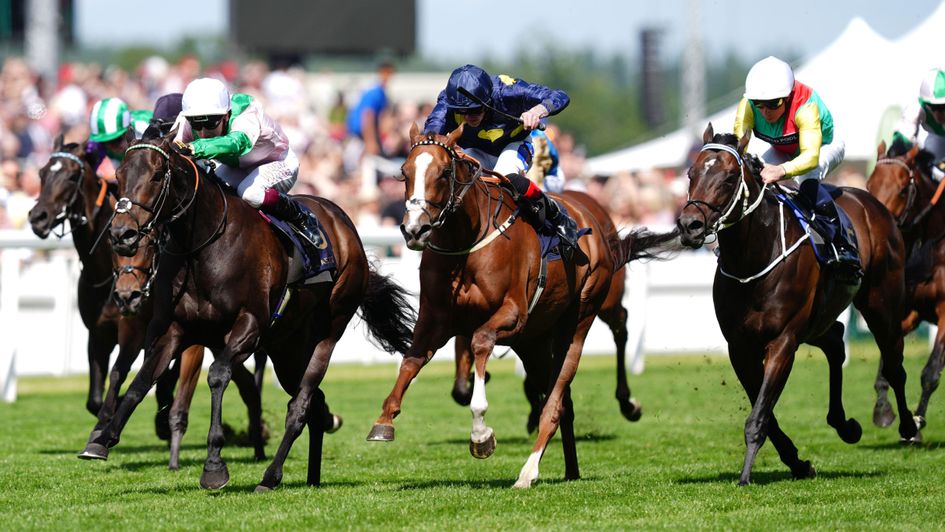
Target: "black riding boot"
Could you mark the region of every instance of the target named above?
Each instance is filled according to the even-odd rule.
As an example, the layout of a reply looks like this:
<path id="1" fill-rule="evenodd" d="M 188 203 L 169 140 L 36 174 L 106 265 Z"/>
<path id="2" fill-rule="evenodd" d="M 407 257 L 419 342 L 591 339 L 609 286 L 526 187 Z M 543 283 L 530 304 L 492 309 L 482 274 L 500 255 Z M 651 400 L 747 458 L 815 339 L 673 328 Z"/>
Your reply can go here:
<path id="1" fill-rule="evenodd" d="M 507 174 L 507 176 L 519 198 L 523 199 L 522 203 L 525 217 L 538 228 L 543 227 L 546 220 L 550 221 L 555 226 L 557 234 L 566 245 L 577 249 L 577 227 L 575 221 L 568 216 L 559 208 L 557 204 L 546 195 L 529 179 L 518 173 Z"/>
<path id="2" fill-rule="evenodd" d="M 324 243 L 318 228 L 315 216 L 308 211 L 302 209 L 296 201 L 284 193 L 279 192 L 278 201 L 271 205 L 262 208 L 263 211 L 272 214 L 291 225 L 303 237 L 317 249 L 322 247 Z"/>
<path id="3" fill-rule="evenodd" d="M 827 266 L 834 269 L 842 277 L 857 279 L 863 276 L 856 243 L 856 234 L 848 234 L 840 222 L 836 205 L 829 193 L 821 187 L 818 181 L 811 179 L 801 183 L 801 192 L 806 202 L 813 205 L 811 216 L 811 223 L 814 228 L 834 250 L 834 254 L 827 259 Z"/>

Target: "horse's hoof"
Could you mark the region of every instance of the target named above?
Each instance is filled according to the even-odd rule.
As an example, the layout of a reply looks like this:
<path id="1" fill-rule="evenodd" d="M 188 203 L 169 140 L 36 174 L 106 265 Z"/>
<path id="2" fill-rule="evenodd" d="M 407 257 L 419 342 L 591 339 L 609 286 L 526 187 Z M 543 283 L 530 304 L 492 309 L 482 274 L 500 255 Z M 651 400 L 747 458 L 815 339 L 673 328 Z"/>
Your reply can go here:
<path id="1" fill-rule="evenodd" d="M 332 422 L 331 426 L 325 429 L 325 433 L 332 434 L 336 432 L 342 427 L 343 423 L 343 417 L 333 414 L 332 415 Z"/>
<path id="2" fill-rule="evenodd" d="M 892 425 L 896 418 L 896 416 L 892 409 L 891 405 L 887 400 L 882 402 L 877 402 L 874 407 L 873 416 L 873 422 L 875 426 L 882 428 L 886 428 Z"/>
<path id="3" fill-rule="evenodd" d="M 642 415 L 642 406 L 639 401 L 633 398 L 629 400 L 621 403 L 621 412 L 624 417 L 631 422 L 635 422 L 641 419 Z"/>
<path id="4" fill-rule="evenodd" d="M 169 463 L 168 468 L 168 470 L 173 471 L 178 471 L 179 469 L 179 464 L 177 463 Z"/>
<path id="5" fill-rule="evenodd" d="M 223 489 L 229 481 L 229 476 L 227 468 L 224 462 L 219 469 L 213 470 L 208 470 L 206 464 L 200 479 L 200 486 L 205 489 L 212 489 L 210 490 Z"/>
<path id="6" fill-rule="evenodd" d="M 97 443 L 88 443 L 83 451 L 78 454 L 78 458 L 85 460 L 107 460 L 109 452 L 107 447 Z"/>
<path id="7" fill-rule="evenodd" d="M 922 437 L 920 432 L 916 432 L 916 434 L 910 438 L 900 437 L 899 442 L 901 445 L 906 446 L 917 445 L 922 443 Z"/>
<path id="8" fill-rule="evenodd" d="M 914 415 L 913 418 L 918 430 L 921 430 L 926 427 L 927 422 L 924 416 Z"/>
<path id="9" fill-rule="evenodd" d="M 261 484 L 255 487 L 254 492 L 255 493 L 266 493 L 272 491 L 272 489 Z"/>
<path id="10" fill-rule="evenodd" d="M 394 440 L 394 426 L 392 425 L 375 424 L 367 437 L 367 441 L 380 441 L 389 442 Z"/>
<path id="11" fill-rule="evenodd" d="M 815 478 L 816 476 L 816 471 L 814 467 L 810 461 L 802 461 L 797 469 L 792 469 L 792 477 L 796 480 Z"/>
<path id="12" fill-rule="evenodd" d="M 490 428 L 490 432 L 487 438 L 481 442 L 470 441 L 470 452 L 472 456 L 478 459 L 485 459 L 490 457 L 494 453 L 496 446 L 496 439 L 493 431 Z"/>
<path id="13" fill-rule="evenodd" d="M 862 436 L 862 427 L 856 420 L 851 418 L 852 419 L 847 420 L 842 430 L 838 431 L 838 434 L 845 443 L 852 444 L 859 442 Z"/>
<path id="14" fill-rule="evenodd" d="M 527 489 L 531 487 L 532 481 L 528 479 L 524 479 L 520 478 L 515 483 L 513 486 L 514 489 Z"/>

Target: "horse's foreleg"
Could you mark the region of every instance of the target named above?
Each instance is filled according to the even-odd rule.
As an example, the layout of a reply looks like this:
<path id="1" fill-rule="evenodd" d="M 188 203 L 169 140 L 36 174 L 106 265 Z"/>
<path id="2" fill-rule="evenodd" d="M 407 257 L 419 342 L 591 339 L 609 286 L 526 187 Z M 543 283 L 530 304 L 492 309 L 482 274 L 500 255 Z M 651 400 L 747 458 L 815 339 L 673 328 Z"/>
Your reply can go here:
<path id="1" fill-rule="evenodd" d="M 751 470 L 756 457 L 768 434 L 769 423 L 773 416 L 773 409 L 784 388 L 792 366 L 797 343 L 788 337 L 782 336 L 769 344 L 766 349 L 766 357 L 763 376 L 753 408 L 746 421 L 745 430 L 746 454 L 739 484 L 746 485 L 750 483 Z"/>
<path id="2" fill-rule="evenodd" d="M 537 437 L 530 455 L 522 469 L 514 486 L 516 488 L 528 488 L 539 477 L 539 464 L 548 443 L 553 436 L 561 422 L 562 412 L 566 408 L 565 397 L 569 392 L 569 387 L 577 370 L 587 333 L 594 319 L 594 314 L 582 318 L 574 329 L 569 342 L 556 341 L 551 361 L 556 367 L 549 373 L 553 381 L 542 411 Z M 566 467 L 565 478 L 570 480 L 579 478 L 579 473 L 572 429 L 569 435 L 570 441 L 566 441 L 563 434 L 563 446 Z"/>
<path id="3" fill-rule="evenodd" d="M 317 345 L 308 363 L 299 385 L 298 391 L 288 404 L 285 425 L 285 432 L 271 463 L 267 468 L 260 483 L 256 487 L 255 492 L 264 492 L 276 488 L 282 481 L 284 463 L 294 442 L 307 424 L 310 431 L 310 441 L 308 463 L 308 485 L 320 485 L 321 445 L 325 428 L 325 418 L 327 411 L 324 395 L 319 386 L 326 372 L 331 355 L 341 333 L 345 330 L 343 324 L 339 332 L 333 337 L 322 340 Z"/>
<path id="4" fill-rule="evenodd" d="M 232 377 L 234 364 L 242 364 L 256 349 L 259 338 L 259 327 L 255 316 L 249 313 L 243 313 L 236 320 L 228 335 L 228 341 L 223 351 L 210 366 L 207 380 L 211 393 L 211 420 L 208 435 L 208 454 L 200 480 L 201 487 L 205 489 L 220 489 L 228 483 L 229 477 L 228 469 L 221 455 L 224 439 L 222 416 L 222 402 L 224 392 Z"/>
<path id="5" fill-rule="evenodd" d="M 98 437 L 101 431 L 114 415 L 120 399 L 119 393 L 133 362 L 140 352 L 144 339 L 144 331 L 142 326 L 138 323 L 122 320 L 118 323 L 118 339 L 119 351 L 109 376 L 109 382 L 103 402 L 98 412 L 98 420 L 87 441 L 91 441 Z M 115 346 L 113 341 L 101 342 L 101 347 L 110 350 Z M 108 354 L 104 357 L 107 361 Z"/>
<path id="6" fill-rule="evenodd" d="M 233 371 L 233 378 L 243 402 L 247 406 L 248 420 L 248 436 L 254 447 L 254 456 L 256 460 L 265 460 L 265 445 L 263 429 L 261 399 L 260 390 L 257 386 L 254 376 L 243 364 L 235 364 Z"/>
<path id="7" fill-rule="evenodd" d="M 472 356 L 469 338 L 464 336 L 456 336 L 454 340 L 455 356 L 455 370 L 454 385 L 451 394 L 455 402 L 463 406 L 469 406 L 472 395 L 472 389 L 470 386 L 470 376 L 473 358 Z"/>
<path id="8" fill-rule="evenodd" d="M 156 382 L 155 391 L 155 396 L 157 403 L 157 411 L 154 418 L 156 435 L 161 439 L 169 441 L 171 437 L 169 423 L 170 408 L 173 403 L 175 392 L 175 388 L 180 376 L 180 362 L 172 363 Z"/>
<path id="9" fill-rule="evenodd" d="M 845 357 L 845 352 L 843 340 L 843 323 L 835 322 L 824 336 L 808 343 L 819 348 L 825 353 L 829 367 L 829 408 L 827 418 L 828 424 L 835 429 L 843 441 L 851 444 L 859 441 L 862 435 L 862 429 L 859 423 L 853 418 L 847 419 L 842 400 L 843 364 Z"/>
<path id="10" fill-rule="evenodd" d="M 382 412 L 372 428 L 367 438 L 368 441 L 394 441 L 394 431 L 393 420 L 400 412 L 403 396 L 412 381 L 440 347 L 442 347 L 448 338 L 444 333 L 435 323 L 436 317 L 426 317 L 421 307 L 421 317 L 415 328 L 411 346 L 401 362 L 397 379 L 391 392 L 385 400 L 382 407 Z"/>
<path id="11" fill-rule="evenodd" d="M 115 446 L 119 441 L 121 432 L 134 410 L 143 399 L 156 380 L 166 369 L 180 347 L 181 339 L 181 331 L 179 326 L 174 322 L 160 338 L 149 347 L 140 371 L 137 374 L 119 404 L 113 417 L 103 428 L 98 436 L 90 439 L 84 450 L 78 457 L 84 459 L 107 459 L 109 448 Z"/>
<path id="12" fill-rule="evenodd" d="M 98 416 L 103 406 L 103 395 L 105 391 L 105 381 L 110 354 L 115 345 L 116 340 L 113 332 L 106 330 L 106 327 L 95 327 L 89 331 L 87 346 L 89 369 L 89 387 L 86 405 L 86 409 L 94 416 Z"/>
<path id="13" fill-rule="evenodd" d="M 174 470 L 179 469 L 179 456 L 182 439 L 187 430 L 190 406 L 199 379 L 204 356 L 204 346 L 192 346 L 182 353 L 178 364 L 179 372 L 179 384 L 169 414 L 168 419 L 170 434 L 170 446 L 169 469 Z"/>
<path id="14" fill-rule="evenodd" d="M 937 389 L 945 361 L 945 325 L 945 309 L 945 305 L 940 305 L 937 310 L 939 317 L 937 332 L 933 349 L 926 364 L 922 370 L 921 379 L 922 390 L 921 397 L 915 412 L 915 417 L 920 429 L 926 425 L 926 414 L 929 400 L 933 392 Z"/>

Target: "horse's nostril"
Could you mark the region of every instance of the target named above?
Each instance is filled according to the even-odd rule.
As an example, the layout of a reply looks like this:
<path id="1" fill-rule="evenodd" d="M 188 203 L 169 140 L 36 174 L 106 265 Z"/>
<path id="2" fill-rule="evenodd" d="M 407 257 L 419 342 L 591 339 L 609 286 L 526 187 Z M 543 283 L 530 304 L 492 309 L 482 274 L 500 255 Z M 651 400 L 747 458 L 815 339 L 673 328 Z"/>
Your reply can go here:
<path id="1" fill-rule="evenodd" d="M 702 222 L 698 220 L 694 220 L 685 226 L 685 227 L 688 232 L 692 233 L 700 231 L 704 226 Z"/>
<path id="2" fill-rule="evenodd" d="M 428 224 L 425 224 L 420 227 L 416 234 L 416 237 L 420 237 L 431 230 L 432 230 L 432 226 Z"/>

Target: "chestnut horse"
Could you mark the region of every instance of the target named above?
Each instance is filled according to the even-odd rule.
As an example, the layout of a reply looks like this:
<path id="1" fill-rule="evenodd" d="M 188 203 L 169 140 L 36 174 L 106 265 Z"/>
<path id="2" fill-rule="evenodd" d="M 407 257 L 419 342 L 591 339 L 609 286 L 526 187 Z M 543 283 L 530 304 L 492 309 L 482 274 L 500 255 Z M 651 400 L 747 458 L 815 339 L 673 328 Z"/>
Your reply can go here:
<path id="1" fill-rule="evenodd" d="M 622 415 L 628 420 L 634 422 L 642 418 L 642 406 L 639 401 L 632 397 L 628 383 L 625 356 L 628 338 L 627 321 L 628 313 L 623 304 L 626 274 L 626 269 L 620 267 L 614 273 L 608 293 L 596 316 L 611 329 L 616 349 L 616 373 L 617 381 L 615 395 Z M 472 395 L 472 354 L 468 337 L 456 337 L 455 343 L 456 368 L 452 396 L 457 403 L 464 406 L 469 406 Z M 541 397 L 544 386 L 535 382 L 526 375 L 524 386 L 530 409 L 526 429 L 529 434 L 537 429 L 542 408 Z M 585 202 L 587 207 L 600 223 L 601 228 L 606 232 L 608 239 L 616 238 L 616 229 L 608 213 L 596 202 Z M 564 191 L 563 195 L 584 196 L 582 192 Z"/>
<path id="2" fill-rule="evenodd" d="M 553 261 L 543 270 L 538 235 L 528 224 L 518 220 L 518 210 L 508 190 L 481 177 L 482 169 L 478 162 L 464 155 L 455 144 L 462 132 L 462 125 L 447 136 L 420 134 L 415 123 L 410 132 L 412 145 L 403 169 L 407 209 L 401 230 L 410 249 L 423 250 L 420 268 L 420 308 L 412 344 L 401 364 L 398 377 L 368 438 L 373 441 L 394 440 L 393 418 L 399 414 L 403 395 L 422 367 L 451 336 L 469 337 L 475 363 L 471 409 L 473 418 L 469 452 L 476 458 L 487 458 L 495 450 L 496 436 L 483 417 L 488 407 L 485 386 L 486 364 L 495 344 L 510 345 L 522 361 L 529 378 L 544 384 L 546 398 L 532 452 L 522 469 L 514 487 L 527 488 L 537 479 L 542 455 L 560 423 L 566 480 L 579 478 L 573 423 L 574 415 L 569 387 L 579 363 L 585 336 L 608 293 L 614 272 L 632 259 L 647 255 L 647 250 L 675 239 L 675 235 L 652 235 L 639 230 L 623 239 L 610 238 L 588 205 L 595 200 L 583 194 L 557 197 L 581 227 L 591 228 L 592 233 L 582 238 L 572 261 Z"/>
<path id="3" fill-rule="evenodd" d="M 212 398 L 207 460 L 199 484 L 206 489 L 221 489 L 230 479 L 223 457 L 222 398 L 234 368 L 259 348 L 270 357 L 280 384 L 292 396 L 287 411 L 284 436 L 256 491 L 269 491 L 281 483 L 283 466 L 292 444 L 307 424 L 309 431 L 308 484 L 319 485 L 324 421 L 327 410 L 320 386 L 334 348 L 358 308 L 373 337 L 389 352 L 406 351 L 414 319 L 403 289 L 370 267 L 352 220 L 331 201 L 306 196 L 298 197 L 318 218 L 333 249 L 336 265 L 332 282 L 289 286 L 290 260 L 282 242 L 259 212 L 237 197 L 225 192 L 219 182 L 210 178 L 187 157 L 175 152 L 169 139 L 146 140 L 130 147 L 118 172 L 120 200 L 110 231 L 115 252 L 126 255 L 146 252 L 140 240 L 157 227 L 166 231 L 167 238 L 153 283 L 154 315 L 147 332 L 145 363 L 129 387 L 111 423 L 84 450 L 85 457 L 105 459 L 132 412 L 169 363 L 183 349 L 195 344 L 208 346 L 216 357 L 207 374 Z"/>
<path id="4" fill-rule="evenodd" d="M 921 396 L 915 411 L 915 417 L 920 429 L 925 426 L 929 399 L 938 386 L 945 360 L 945 237 L 945 213 L 940 207 L 936 208 L 943 185 L 934 181 L 927 175 L 927 169 L 933 158 L 932 154 L 915 146 L 910 148 L 900 143 L 894 143 L 887 152 L 883 142 L 877 149 L 877 163 L 867 182 L 867 189 L 883 203 L 896 219 L 902 232 L 907 252 L 906 270 L 907 312 L 902 327 L 905 334 L 915 330 L 923 320 L 937 325 L 938 329 L 933 348 L 921 375 Z M 889 426 L 895 418 L 887 398 L 888 384 L 880 372 L 876 380 L 877 400 L 874 410 L 874 423 L 880 426 Z"/>
<path id="5" fill-rule="evenodd" d="M 56 140 L 50 160 L 39 172 L 42 188 L 36 204 L 30 212 L 29 217 L 33 232 L 44 240 L 59 226 L 69 220 L 73 242 L 82 265 L 78 283 L 78 310 L 88 333 L 89 388 L 86 408 L 103 424 L 109 420 L 117 407 L 119 391 L 133 362 L 142 349 L 145 329 L 150 313 L 146 312 L 139 318 L 123 318 L 111 297 L 113 277 L 111 244 L 106 240 L 94 245 L 112 216 L 113 208 L 107 182 L 97 176 L 82 145 L 74 143 L 64 144 L 61 134 Z M 157 395 L 159 410 L 155 420 L 156 430 L 161 439 L 169 439 L 168 414 L 179 370 L 178 366 L 158 382 Z M 111 352 L 117 344 L 120 350 L 108 377 L 108 388 L 105 392 L 106 373 Z M 196 346 L 182 355 L 185 361 L 202 354 L 202 347 Z"/>
<path id="6" fill-rule="evenodd" d="M 719 260 L 714 282 L 713 295 L 717 318 L 728 345 L 730 361 L 753 406 L 745 425 L 746 454 L 739 484 L 748 484 L 756 455 L 768 436 L 795 478 L 813 477 L 816 471 L 809 461 L 799 459 L 797 449 L 778 424 L 773 410 L 789 376 L 798 344 L 807 343 L 824 350 L 829 366 L 829 409 L 826 420 L 846 443 L 856 443 L 863 433 L 858 421 L 846 418 L 842 401 L 842 367 L 844 360 L 843 325 L 835 318 L 852 302 L 866 319 L 880 349 L 884 374 L 895 392 L 900 418 L 899 434 L 907 441 L 917 436 L 917 428 L 904 400 L 906 375 L 902 365 L 903 341 L 900 325 L 905 295 L 903 277 L 904 255 L 902 238 L 890 213 L 868 192 L 844 187 L 837 201 L 854 223 L 864 274 L 859 285 L 841 283 L 820 268 L 800 223 L 765 189 L 758 175 L 761 161 L 745 152 L 751 134 L 738 139 L 730 134 L 714 135 L 710 123 L 703 136 L 705 144 L 689 171 L 689 200 L 677 220 L 683 244 L 697 249 L 712 235 L 718 236 Z"/>

